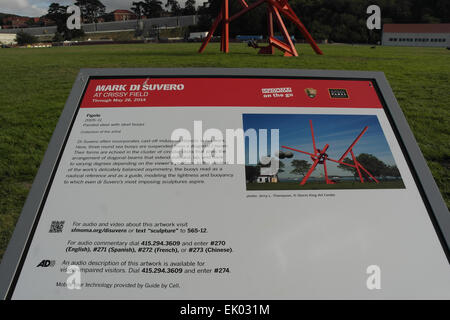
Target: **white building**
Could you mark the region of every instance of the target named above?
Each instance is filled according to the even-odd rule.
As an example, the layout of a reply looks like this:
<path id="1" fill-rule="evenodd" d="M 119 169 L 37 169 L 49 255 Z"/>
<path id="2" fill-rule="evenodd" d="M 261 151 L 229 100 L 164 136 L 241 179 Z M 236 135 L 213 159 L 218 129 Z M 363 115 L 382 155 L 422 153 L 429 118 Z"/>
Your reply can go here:
<path id="1" fill-rule="evenodd" d="M 382 45 L 391 46 L 407 46 L 430 47 L 450 47 L 450 23 L 448 24 L 384 24 L 383 26 Z"/>
<path id="2" fill-rule="evenodd" d="M 16 34 L 6 33 L 0 33 L 0 44 L 11 45 L 17 44 L 16 43 L 15 38 L 16 40 Z"/>

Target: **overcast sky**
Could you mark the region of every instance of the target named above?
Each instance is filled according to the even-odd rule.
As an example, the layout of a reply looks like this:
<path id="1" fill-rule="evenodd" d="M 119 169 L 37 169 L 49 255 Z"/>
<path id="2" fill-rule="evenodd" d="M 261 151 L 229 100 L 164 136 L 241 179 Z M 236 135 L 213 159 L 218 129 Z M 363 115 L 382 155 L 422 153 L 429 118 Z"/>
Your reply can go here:
<path id="1" fill-rule="evenodd" d="M 62 4 L 72 4 L 76 1 L 66 0 L 0 0 L 0 12 L 4 13 L 8 13 L 20 15 L 25 16 L 41 16 L 47 13 L 47 9 L 52 2 L 56 2 Z M 131 3 L 137 0 L 101 0 L 106 7 L 107 12 L 112 11 L 116 9 L 128 9 L 132 6 Z M 184 6 L 185 0 L 179 0 L 182 7 Z M 207 0 L 197 0 L 197 4 L 200 4 Z M 164 3 L 167 1 L 163 0 L 161 1 Z"/>

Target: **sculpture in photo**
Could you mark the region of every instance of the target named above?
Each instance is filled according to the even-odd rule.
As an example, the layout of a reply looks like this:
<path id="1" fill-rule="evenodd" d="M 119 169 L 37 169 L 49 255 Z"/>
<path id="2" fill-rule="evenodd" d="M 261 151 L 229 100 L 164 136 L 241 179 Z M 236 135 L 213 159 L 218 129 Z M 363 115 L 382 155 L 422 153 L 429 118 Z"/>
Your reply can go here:
<path id="1" fill-rule="evenodd" d="M 363 176 L 362 171 L 370 178 L 366 179 L 370 182 L 371 179 L 374 183 L 379 183 L 379 182 L 357 159 L 353 151 L 353 148 L 366 132 L 368 130 L 368 126 L 366 126 L 338 160 L 329 158 L 326 152 L 329 147 L 329 144 L 327 144 L 321 149 L 317 149 L 316 146 L 313 125 L 312 120 L 309 120 L 311 131 L 314 153 L 311 153 L 297 149 L 286 146 L 282 146 L 282 148 L 287 149 L 309 155 L 312 159 L 313 163 L 309 170 L 302 180 L 300 185 L 304 185 L 319 164 L 323 165 L 326 184 L 335 184 L 335 182 L 328 177 L 327 166 L 326 162 L 329 161 L 333 162 L 350 167 L 355 168 L 358 174 L 361 183 L 365 183 Z M 353 163 L 344 162 L 345 157 L 350 153 L 353 161 Z"/>

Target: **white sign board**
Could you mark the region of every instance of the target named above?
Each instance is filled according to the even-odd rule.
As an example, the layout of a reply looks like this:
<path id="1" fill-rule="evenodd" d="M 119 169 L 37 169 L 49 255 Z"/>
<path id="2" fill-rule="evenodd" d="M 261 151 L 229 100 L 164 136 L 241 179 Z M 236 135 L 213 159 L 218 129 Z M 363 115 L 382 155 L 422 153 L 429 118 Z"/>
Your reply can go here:
<path id="1" fill-rule="evenodd" d="M 450 298 L 450 269 L 447 257 L 449 238 L 449 214 L 384 77 L 379 73 L 330 72 L 263 70 L 162 70 L 82 70 L 58 125 L 2 265 L 0 292 L 9 299 L 309 299 Z"/>

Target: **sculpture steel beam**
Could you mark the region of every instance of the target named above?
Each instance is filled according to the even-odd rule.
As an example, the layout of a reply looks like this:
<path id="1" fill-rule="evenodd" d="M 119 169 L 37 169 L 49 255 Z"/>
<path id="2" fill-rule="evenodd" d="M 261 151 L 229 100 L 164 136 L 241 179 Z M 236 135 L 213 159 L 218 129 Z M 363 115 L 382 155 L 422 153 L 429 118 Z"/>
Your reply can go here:
<path id="1" fill-rule="evenodd" d="M 362 137 L 368 129 L 367 125 L 339 159 L 339 160 L 329 158 L 326 152 L 329 147 L 329 144 L 326 144 L 323 149 L 317 149 L 316 144 L 313 127 L 312 120 L 310 120 L 310 126 L 314 151 L 314 153 L 311 153 L 286 146 L 281 147 L 287 149 L 297 152 L 305 154 L 310 156 L 313 162 L 312 166 L 310 168 L 307 173 L 302 180 L 300 184 L 304 185 L 314 171 L 318 164 L 322 164 L 324 167 L 324 171 L 326 184 L 334 184 L 336 183 L 328 178 L 327 166 L 326 162 L 329 161 L 354 168 L 358 174 L 361 183 L 365 183 L 361 170 L 365 172 L 374 182 L 379 183 L 379 182 L 368 170 L 364 168 L 362 164 L 358 162 L 354 153 L 353 148 Z M 350 153 L 352 157 L 353 164 L 344 162 L 344 160 L 348 153 Z"/>
<path id="2" fill-rule="evenodd" d="M 283 21 L 282 15 L 296 25 L 306 40 L 312 47 L 316 54 L 322 55 L 323 53 L 317 44 L 303 24 L 289 5 L 287 0 L 259 0 L 249 5 L 245 0 L 239 0 L 242 7 L 242 10 L 229 17 L 229 0 L 223 0 L 221 10 L 212 25 L 199 50 L 199 54 L 203 52 L 220 23 L 222 27 L 221 38 L 221 51 L 225 53 L 229 52 L 229 23 L 251 10 L 265 3 L 267 4 L 268 22 L 268 46 L 254 46 L 260 49 L 259 54 L 274 54 L 274 48 L 281 50 L 285 56 L 298 56 L 298 53 Z M 273 20 L 275 20 L 279 30 L 283 37 L 284 42 L 274 37 L 274 27 Z"/>

